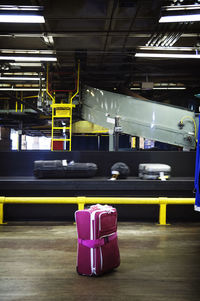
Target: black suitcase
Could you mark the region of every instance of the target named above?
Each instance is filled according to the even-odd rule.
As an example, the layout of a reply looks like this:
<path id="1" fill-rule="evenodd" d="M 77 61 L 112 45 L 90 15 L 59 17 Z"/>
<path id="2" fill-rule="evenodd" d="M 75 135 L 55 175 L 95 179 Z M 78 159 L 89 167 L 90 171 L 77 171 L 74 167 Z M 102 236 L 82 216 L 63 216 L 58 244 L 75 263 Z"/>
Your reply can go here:
<path id="1" fill-rule="evenodd" d="M 34 161 L 34 173 L 35 177 L 40 178 L 86 178 L 93 177 L 96 175 L 97 169 L 97 165 L 93 163 L 77 163 L 73 162 L 67 163 L 67 161 L 65 160 L 43 160 L 39 161 Z"/>

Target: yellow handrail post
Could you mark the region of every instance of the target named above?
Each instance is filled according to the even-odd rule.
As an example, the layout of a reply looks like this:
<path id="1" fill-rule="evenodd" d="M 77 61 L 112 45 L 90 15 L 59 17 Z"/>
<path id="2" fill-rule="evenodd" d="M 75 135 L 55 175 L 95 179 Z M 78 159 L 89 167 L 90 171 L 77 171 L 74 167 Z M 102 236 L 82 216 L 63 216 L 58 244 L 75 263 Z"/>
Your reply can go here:
<path id="1" fill-rule="evenodd" d="M 166 221 L 167 211 L 167 198 L 159 198 L 160 207 L 159 210 L 159 225 L 167 225 Z"/>
<path id="2" fill-rule="evenodd" d="M 49 74 L 48 76 L 49 70 L 49 65 L 47 64 L 46 79 L 46 91 L 47 95 L 51 98 L 52 102 L 53 105 L 55 102 L 55 98 L 50 94 L 48 89 L 49 87 L 48 88 L 49 82 Z"/>
<path id="3" fill-rule="evenodd" d="M 18 102 L 16 100 L 15 105 L 15 111 L 18 112 Z M 17 97 L 17 90 L 16 92 L 16 99 Z"/>
<path id="4" fill-rule="evenodd" d="M 4 200 L 5 198 L 4 197 L 0 197 L 0 225 L 5 223 L 3 223 L 4 217 L 3 212 L 4 214 L 3 210 Z"/>
<path id="5" fill-rule="evenodd" d="M 21 91 L 21 101 L 23 101 L 23 91 Z M 23 112 L 23 103 L 21 103 L 21 112 Z"/>
<path id="6" fill-rule="evenodd" d="M 71 97 L 70 102 L 72 105 L 73 98 L 79 93 L 80 79 L 80 61 L 78 61 L 78 65 L 77 76 L 77 90 L 75 94 Z"/>
<path id="7" fill-rule="evenodd" d="M 84 210 L 84 206 L 86 202 L 86 197 L 77 197 L 78 209 L 79 210 Z"/>

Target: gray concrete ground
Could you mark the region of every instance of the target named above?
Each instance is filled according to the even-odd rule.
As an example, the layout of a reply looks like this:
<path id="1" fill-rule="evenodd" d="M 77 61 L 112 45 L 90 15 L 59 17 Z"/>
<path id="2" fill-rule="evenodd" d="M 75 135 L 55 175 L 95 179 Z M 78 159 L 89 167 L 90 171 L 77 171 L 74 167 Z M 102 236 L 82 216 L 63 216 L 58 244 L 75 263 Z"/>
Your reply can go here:
<path id="1" fill-rule="evenodd" d="M 121 257 L 121 265 L 117 270 L 101 277 L 91 277 L 79 276 L 76 272 L 76 226 L 71 224 L 45 223 L 34 223 L 0 225 L 0 301 L 21 301 L 28 300 L 35 301 L 94 300 L 123 300 L 146 301 L 200 301 L 200 224 L 179 224 L 163 227 L 153 224 L 119 223 L 119 242 Z"/>

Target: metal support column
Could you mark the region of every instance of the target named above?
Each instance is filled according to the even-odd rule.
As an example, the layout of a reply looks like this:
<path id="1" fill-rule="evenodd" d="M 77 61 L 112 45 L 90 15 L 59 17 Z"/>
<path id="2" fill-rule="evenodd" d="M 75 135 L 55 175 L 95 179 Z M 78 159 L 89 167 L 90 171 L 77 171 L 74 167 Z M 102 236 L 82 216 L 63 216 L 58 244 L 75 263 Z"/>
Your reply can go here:
<path id="1" fill-rule="evenodd" d="M 23 122 L 21 121 L 19 125 L 18 136 L 18 151 L 21 151 L 22 143 L 22 136 Z"/>
<path id="2" fill-rule="evenodd" d="M 114 136 L 114 147 L 115 151 L 118 151 L 119 149 L 119 134 L 120 130 L 119 121 L 119 117 L 115 117 L 115 121 Z"/>
<path id="3" fill-rule="evenodd" d="M 113 130 L 109 130 L 109 151 L 114 151 L 114 135 Z"/>
<path id="4" fill-rule="evenodd" d="M 195 205 L 194 209 L 197 211 L 200 211 L 200 187 L 199 183 L 200 171 L 200 114 L 199 116 L 199 123 L 198 138 L 196 148 L 196 156 L 195 173 L 195 180 L 194 185 L 196 194 L 195 199 Z"/>

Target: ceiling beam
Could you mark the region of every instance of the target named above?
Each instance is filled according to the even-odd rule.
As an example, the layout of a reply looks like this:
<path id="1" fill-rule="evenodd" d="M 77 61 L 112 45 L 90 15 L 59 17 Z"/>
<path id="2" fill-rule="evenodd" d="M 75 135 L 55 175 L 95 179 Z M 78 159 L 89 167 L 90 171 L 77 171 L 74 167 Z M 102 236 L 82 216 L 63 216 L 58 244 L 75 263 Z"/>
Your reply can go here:
<path id="1" fill-rule="evenodd" d="M 55 38 L 65 38 L 89 36 L 102 37 L 106 37 L 108 33 L 108 31 L 80 31 L 50 32 L 11 32 L 9 33 L 0 31 L 0 37 L 19 38 L 42 38 L 47 35 L 52 36 Z M 116 37 L 124 37 L 128 32 L 129 34 L 129 38 L 149 38 L 151 35 L 151 33 L 137 32 L 125 30 L 126 31 L 109 31 L 109 36 Z M 184 33 L 180 36 L 184 38 L 199 37 L 199 33 L 191 32 L 192 33 L 188 32 L 189 33 Z"/>

